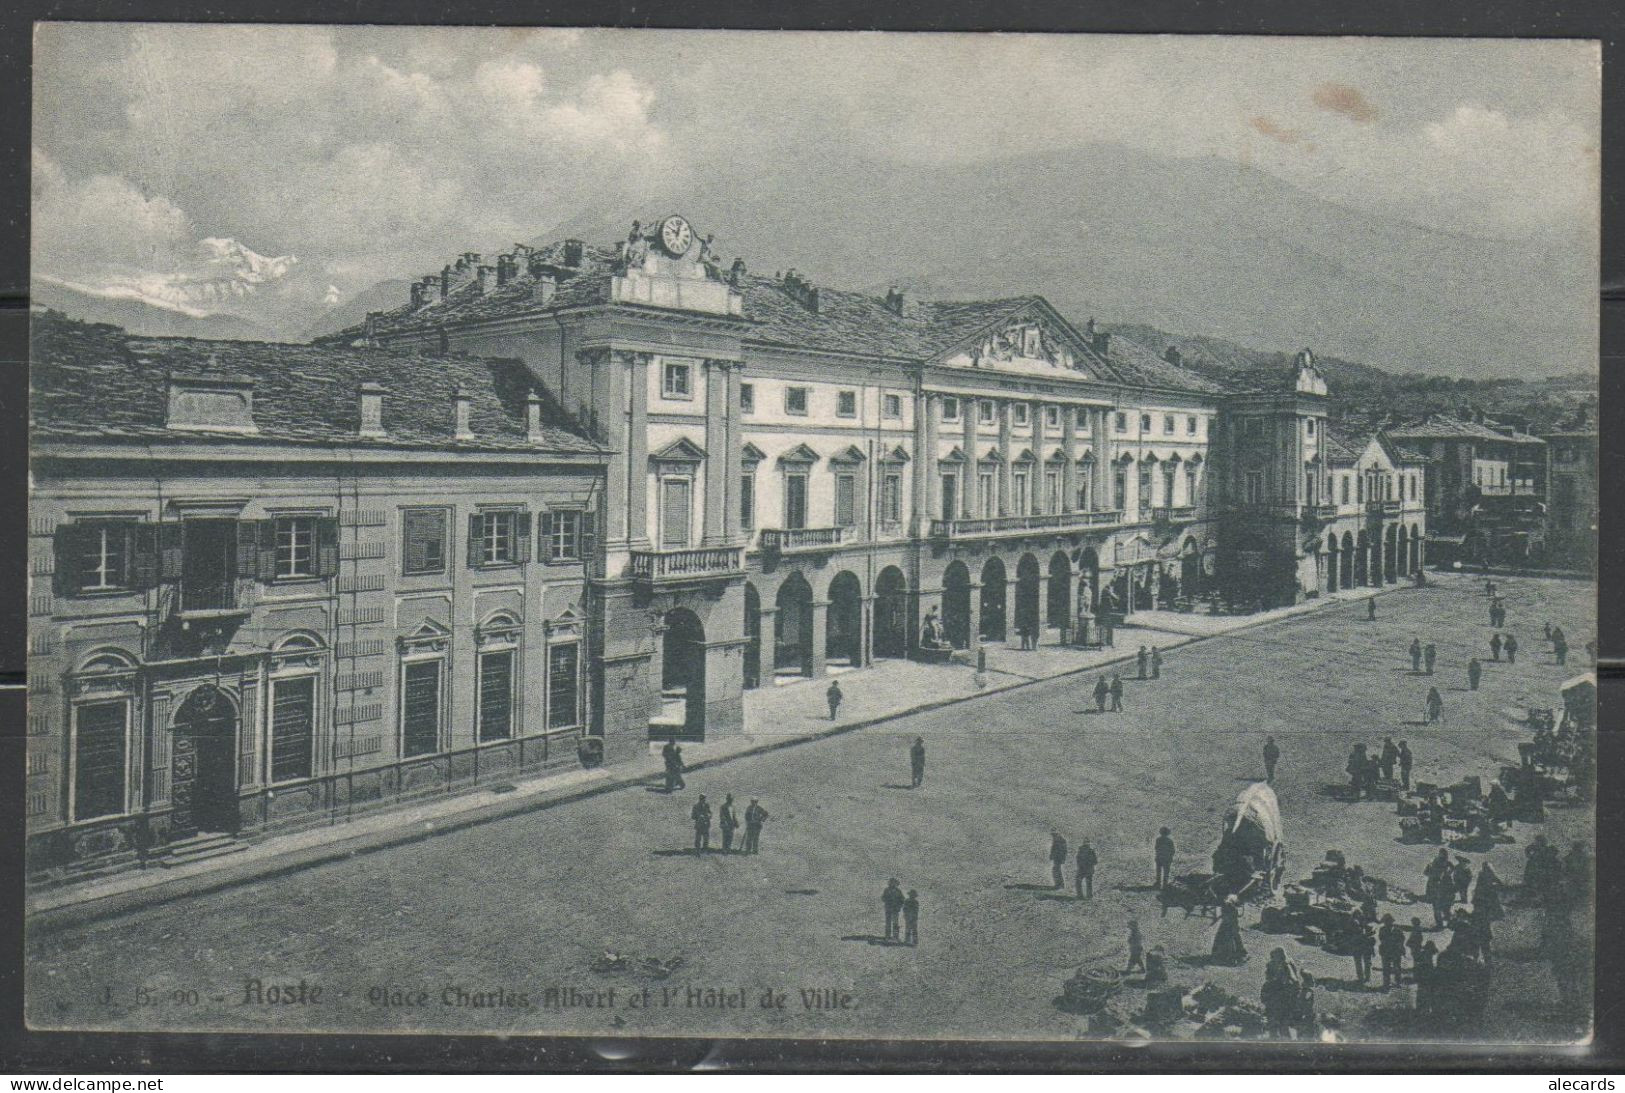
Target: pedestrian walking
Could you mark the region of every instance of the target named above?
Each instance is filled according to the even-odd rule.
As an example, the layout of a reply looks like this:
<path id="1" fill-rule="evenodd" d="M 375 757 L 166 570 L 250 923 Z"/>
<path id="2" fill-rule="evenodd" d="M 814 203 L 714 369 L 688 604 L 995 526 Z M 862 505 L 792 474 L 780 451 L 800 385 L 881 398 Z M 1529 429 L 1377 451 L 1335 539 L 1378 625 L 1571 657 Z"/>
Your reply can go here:
<path id="1" fill-rule="evenodd" d="M 667 794 L 685 788 L 681 750 L 673 739 L 668 741 L 662 750 L 665 772 L 665 787 Z"/>
<path id="2" fill-rule="evenodd" d="M 743 849 L 746 854 L 755 854 L 759 852 L 759 841 L 762 828 L 769 815 L 758 799 L 753 798 L 744 813 L 745 827 L 745 837 Z"/>
<path id="3" fill-rule="evenodd" d="M 1452 870 L 1451 876 L 1456 902 L 1468 902 L 1473 875 L 1470 861 L 1466 858 L 1458 855 Z"/>
<path id="4" fill-rule="evenodd" d="M 918 947 L 919 900 L 916 890 L 910 888 L 902 906 L 904 929 L 903 944 L 912 947 Z"/>
<path id="5" fill-rule="evenodd" d="M 1149 659 L 1147 647 L 1143 645 L 1139 647 L 1136 659 L 1138 678 L 1143 681 L 1148 678 L 1148 669 Z"/>
<path id="6" fill-rule="evenodd" d="M 1436 929 L 1443 929 L 1449 911 L 1453 904 L 1453 872 L 1448 849 L 1441 848 L 1435 858 L 1430 861 L 1424 870 L 1425 884 L 1424 897 L 1433 911 Z"/>
<path id="7" fill-rule="evenodd" d="M 1549 643 L 1553 641 L 1553 628 L 1551 623 L 1548 621 L 1543 624 L 1545 640 Z"/>
<path id="8" fill-rule="evenodd" d="M 740 824 L 734 809 L 732 794 L 727 794 L 718 811 L 718 818 L 722 841 L 722 849 L 725 854 L 731 853 L 734 834 Z"/>
<path id="9" fill-rule="evenodd" d="M 1210 958 L 1213 963 L 1229 966 L 1244 964 L 1248 956 L 1240 930 L 1240 909 L 1238 897 L 1232 893 L 1226 897 L 1220 908 L 1219 924 L 1210 952 Z"/>
<path id="10" fill-rule="evenodd" d="M 1154 844 L 1154 861 L 1156 872 L 1155 888 L 1161 891 L 1171 879 L 1171 870 L 1175 855 L 1175 845 L 1169 828 L 1162 827 Z"/>
<path id="11" fill-rule="evenodd" d="M 1078 899 L 1091 898 L 1095 870 L 1098 863 L 1098 855 L 1087 838 L 1083 838 L 1080 842 L 1076 857 L 1075 893 Z"/>
<path id="12" fill-rule="evenodd" d="M 1427 723 L 1434 723 L 1442 719 L 1442 699 L 1436 687 L 1429 687 L 1425 702 Z"/>
<path id="13" fill-rule="evenodd" d="M 911 781 L 911 787 L 917 788 L 922 785 L 925 771 L 926 759 L 926 750 L 922 737 L 917 736 L 910 749 Z"/>
<path id="14" fill-rule="evenodd" d="M 1129 920 L 1128 943 L 1129 956 L 1125 972 L 1131 971 L 1137 968 L 1143 972 L 1147 969 L 1144 957 L 1143 940 L 1137 920 Z"/>
<path id="15" fill-rule="evenodd" d="M 1507 655 L 1508 664 L 1515 664 L 1516 657 L 1518 646 L 1517 640 L 1514 634 L 1509 633 L 1504 640 L 1503 647 Z"/>
<path id="16" fill-rule="evenodd" d="M 1368 596 L 1367 606 L 1368 610 L 1368 621 L 1375 620 L 1376 616 L 1376 610 L 1377 606 L 1375 596 Z"/>
<path id="17" fill-rule="evenodd" d="M 1345 768 L 1346 773 L 1350 775 L 1350 789 L 1353 800 L 1358 801 L 1364 798 L 1366 781 L 1368 777 L 1369 764 L 1365 744 L 1359 743 L 1353 746 Z"/>
<path id="18" fill-rule="evenodd" d="M 1413 757 L 1407 741 L 1401 740 L 1398 746 L 1398 763 L 1402 789 L 1408 791 L 1410 787 L 1410 778 L 1412 767 Z"/>
<path id="19" fill-rule="evenodd" d="M 1094 691 L 1094 695 L 1098 712 L 1102 713 L 1106 711 L 1107 702 L 1110 694 L 1110 689 L 1105 676 L 1103 675 L 1098 678 Z"/>
<path id="20" fill-rule="evenodd" d="M 1431 641 L 1424 646 L 1423 654 L 1424 668 L 1425 674 L 1430 675 L 1434 674 L 1434 669 L 1437 653 L 1436 646 Z"/>
<path id="21" fill-rule="evenodd" d="M 1486 578 L 1485 585 L 1486 595 L 1493 600 L 1496 594 L 1496 585 L 1493 580 Z"/>
<path id="22" fill-rule="evenodd" d="M 832 680 L 826 694 L 829 711 L 829 718 L 832 722 L 836 720 L 839 708 L 844 698 L 838 680 Z"/>
<path id="23" fill-rule="evenodd" d="M 1276 768 L 1280 755 L 1280 750 L 1272 736 L 1267 736 L 1263 749 L 1263 756 L 1266 772 L 1266 782 L 1273 784 Z"/>
<path id="24" fill-rule="evenodd" d="M 1413 637 L 1413 640 L 1409 647 L 1409 654 L 1413 673 L 1419 673 L 1421 669 L 1422 646 L 1418 638 Z"/>
<path id="25" fill-rule="evenodd" d="M 1553 643 L 1553 647 L 1556 663 L 1560 666 L 1565 665 L 1568 652 L 1568 645 L 1565 638 L 1559 633 Z"/>
<path id="26" fill-rule="evenodd" d="M 1369 985 L 1372 968 L 1372 959 L 1376 951 L 1376 939 L 1369 923 L 1362 923 L 1353 937 L 1351 954 L 1354 958 L 1356 977 L 1362 986 Z"/>
<path id="27" fill-rule="evenodd" d="M 1475 657 L 1470 659 L 1468 666 L 1468 680 L 1470 690 L 1475 691 L 1479 689 L 1482 673 L 1482 666 L 1480 661 Z"/>
<path id="28" fill-rule="evenodd" d="M 1398 750 L 1391 736 L 1385 736 L 1379 759 L 1379 767 L 1382 780 L 1390 782 L 1394 780 L 1394 770 L 1398 757 Z"/>
<path id="29" fill-rule="evenodd" d="M 1069 859 L 1068 841 L 1059 833 L 1055 831 L 1052 835 L 1052 842 L 1049 854 L 1052 870 L 1052 888 L 1059 889 L 1064 886 L 1064 865 Z"/>
<path id="30" fill-rule="evenodd" d="M 708 850 L 710 843 L 710 831 L 712 811 L 705 795 L 701 794 L 698 800 L 691 810 L 691 817 L 694 827 L 694 851 L 699 852 Z"/>
<path id="31" fill-rule="evenodd" d="M 1110 684 L 1111 712 L 1123 712 L 1122 702 L 1123 684 L 1120 676 L 1114 673 Z"/>
<path id="32" fill-rule="evenodd" d="M 1152 646 L 1150 652 L 1151 679 L 1160 679 L 1160 675 L 1162 663 L 1162 655 L 1157 647 Z"/>
<path id="33" fill-rule="evenodd" d="M 1501 635 L 1497 632 L 1493 633 L 1489 643 L 1492 654 L 1492 660 L 1499 662 L 1503 643 Z"/>
<path id="34" fill-rule="evenodd" d="M 1381 959 L 1382 979 L 1382 989 L 1387 990 L 1391 987 L 1402 985 L 1402 962 L 1406 940 L 1404 930 L 1396 924 L 1392 914 L 1385 914 L 1378 932 L 1377 943 L 1378 953 Z"/>
<path id="35" fill-rule="evenodd" d="M 1412 959 L 1413 977 L 1421 964 L 1421 954 L 1426 941 L 1420 917 L 1412 917 L 1406 941 L 1406 947 Z"/>
<path id="36" fill-rule="evenodd" d="M 885 922 L 884 940 L 889 941 L 899 940 L 899 917 L 906 897 L 904 895 L 896 878 L 891 878 L 882 894 L 882 900 Z"/>

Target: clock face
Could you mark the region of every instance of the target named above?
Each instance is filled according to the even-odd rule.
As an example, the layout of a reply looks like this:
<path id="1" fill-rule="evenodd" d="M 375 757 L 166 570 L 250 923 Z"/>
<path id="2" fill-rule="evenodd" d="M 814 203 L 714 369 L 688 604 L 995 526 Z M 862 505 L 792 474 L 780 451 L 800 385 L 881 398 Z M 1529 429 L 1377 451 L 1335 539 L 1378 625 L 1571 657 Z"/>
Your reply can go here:
<path id="1" fill-rule="evenodd" d="M 680 216 L 672 215 L 663 220 L 660 227 L 660 240 L 667 253 L 673 257 L 679 257 L 686 253 L 692 243 L 693 237 L 690 225 Z"/>

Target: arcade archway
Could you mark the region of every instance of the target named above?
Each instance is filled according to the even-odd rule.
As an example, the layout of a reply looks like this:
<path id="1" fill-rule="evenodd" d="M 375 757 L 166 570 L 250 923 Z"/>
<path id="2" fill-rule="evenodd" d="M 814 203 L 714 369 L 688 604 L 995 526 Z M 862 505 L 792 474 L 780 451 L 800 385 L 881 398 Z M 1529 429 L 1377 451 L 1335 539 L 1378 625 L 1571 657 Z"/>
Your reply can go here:
<path id="1" fill-rule="evenodd" d="M 876 577 L 874 612 L 874 655 L 878 657 L 903 657 L 907 655 L 910 626 L 906 580 L 901 570 L 894 566 L 888 566 Z"/>
<path id="2" fill-rule="evenodd" d="M 754 585 L 747 582 L 745 590 L 745 631 L 746 643 L 744 653 L 743 682 L 745 689 L 755 689 L 761 685 L 761 652 L 762 648 L 760 596 Z"/>
<path id="3" fill-rule="evenodd" d="M 240 823 L 237 795 L 237 746 L 238 710 L 230 698 L 213 684 L 194 688 L 175 716 L 171 775 L 172 823 L 181 832 L 236 832 Z"/>
<path id="4" fill-rule="evenodd" d="M 685 608 L 676 608 L 666 613 L 662 663 L 662 693 L 666 699 L 681 699 L 683 706 L 683 728 L 686 735 L 703 735 L 705 719 L 705 637 L 703 625 L 695 613 Z"/>
<path id="5" fill-rule="evenodd" d="M 813 642 L 812 589 L 801 574 L 791 574 L 780 587 L 776 598 L 775 631 L 775 663 L 777 673 L 812 676 Z"/>
<path id="6" fill-rule="evenodd" d="M 853 667 L 862 666 L 862 594 L 859 579 L 849 571 L 842 571 L 832 580 L 829 589 L 829 606 L 826 621 L 825 655 L 830 663 L 842 661 Z"/>
<path id="7" fill-rule="evenodd" d="M 947 642 L 956 648 L 965 649 L 970 647 L 971 589 L 968 567 L 961 561 L 956 560 L 949 565 L 944 573 L 943 612 L 944 635 Z"/>
<path id="8" fill-rule="evenodd" d="M 1072 569 L 1070 560 L 1066 553 L 1057 551 L 1050 558 L 1046 598 L 1046 625 L 1051 628 L 1070 628 L 1072 624 Z"/>
<path id="9" fill-rule="evenodd" d="M 1001 560 L 995 557 L 989 559 L 984 565 L 981 576 L 980 607 L 980 635 L 981 640 L 1001 642 L 1006 640 L 1006 570 Z"/>
<path id="10" fill-rule="evenodd" d="M 1041 628 L 1040 613 L 1040 589 L 1042 581 L 1040 564 L 1035 556 L 1029 553 L 1022 555 L 1018 562 L 1015 613 L 1016 626 L 1018 634 L 1029 634 L 1036 637 Z"/>

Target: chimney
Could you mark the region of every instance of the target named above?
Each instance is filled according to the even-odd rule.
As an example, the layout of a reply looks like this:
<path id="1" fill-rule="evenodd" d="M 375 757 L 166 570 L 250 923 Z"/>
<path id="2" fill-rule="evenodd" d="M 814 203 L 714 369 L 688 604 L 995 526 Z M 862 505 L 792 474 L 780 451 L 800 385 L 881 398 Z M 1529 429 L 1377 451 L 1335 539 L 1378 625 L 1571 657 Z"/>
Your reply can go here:
<path id="1" fill-rule="evenodd" d="M 476 291 L 482 294 L 487 290 L 494 270 L 490 265 L 479 265 L 476 270 L 476 274 L 477 286 Z"/>
<path id="2" fill-rule="evenodd" d="M 886 298 L 886 307 L 894 313 L 900 316 L 904 315 L 905 305 L 905 293 L 894 286 L 889 288 Z"/>
<path id="3" fill-rule="evenodd" d="M 499 288 L 505 286 L 515 279 L 517 263 L 515 254 L 503 254 L 498 257 L 496 268 L 497 284 Z"/>
<path id="4" fill-rule="evenodd" d="M 736 257 L 733 262 L 728 275 L 728 282 L 731 287 L 738 289 L 746 274 L 746 263 L 742 257 Z"/>
<path id="5" fill-rule="evenodd" d="M 1105 359 L 1109 353 L 1110 333 L 1093 329 L 1091 319 L 1092 347 L 1095 353 Z"/>
<path id="6" fill-rule="evenodd" d="M 1180 366 L 1182 358 L 1181 354 L 1177 347 L 1173 345 L 1169 345 L 1165 351 L 1164 358 L 1167 363 L 1176 366 Z"/>
<path id="7" fill-rule="evenodd" d="M 476 252 L 464 252 L 461 256 L 459 264 L 459 269 L 473 269 L 479 265 L 482 257 L 480 253 Z"/>
<path id="8" fill-rule="evenodd" d="M 454 438 L 460 440 L 470 440 L 474 439 L 470 424 L 470 415 L 471 399 L 465 389 L 460 384 L 453 392 L 455 428 Z"/>
<path id="9" fill-rule="evenodd" d="M 376 345 L 377 322 L 382 312 L 370 311 L 366 313 L 364 324 L 364 334 L 368 345 Z"/>
<path id="10" fill-rule="evenodd" d="M 568 239 L 564 241 L 563 252 L 563 265 L 572 268 L 576 268 L 580 266 L 583 260 L 584 244 L 580 239 Z"/>
<path id="11" fill-rule="evenodd" d="M 420 282 L 413 282 L 410 287 L 410 306 L 412 310 L 417 310 L 423 305 L 424 299 L 424 285 Z"/>
<path id="12" fill-rule="evenodd" d="M 532 288 L 532 300 L 539 303 L 547 303 L 552 299 L 556 291 L 556 282 L 552 274 L 542 273 L 536 276 Z"/>
<path id="13" fill-rule="evenodd" d="M 448 296 L 451 287 L 453 272 L 453 267 L 449 264 L 443 267 L 440 276 L 439 294 L 442 301 Z"/>
<path id="14" fill-rule="evenodd" d="M 543 441 L 542 428 L 542 401 L 537 392 L 533 391 L 527 396 L 526 409 L 526 417 L 527 439 L 530 443 L 539 444 Z"/>
<path id="15" fill-rule="evenodd" d="M 363 438 L 381 438 L 386 435 L 382 422 L 382 411 L 383 397 L 387 392 L 383 386 L 375 382 L 365 382 L 358 387 L 359 413 L 359 428 L 358 435 Z"/>

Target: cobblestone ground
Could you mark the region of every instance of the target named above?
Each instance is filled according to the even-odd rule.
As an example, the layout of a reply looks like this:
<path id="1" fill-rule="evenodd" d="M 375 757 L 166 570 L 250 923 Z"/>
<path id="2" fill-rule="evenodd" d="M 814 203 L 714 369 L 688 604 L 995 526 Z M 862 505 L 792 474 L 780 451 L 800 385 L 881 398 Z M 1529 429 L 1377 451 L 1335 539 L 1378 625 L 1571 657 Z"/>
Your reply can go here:
<path id="1" fill-rule="evenodd" d="M 1205 868 L 1224 809 L 1261 771 L 1260 747 L 1269 732 L 1283 749 L 1278 786 L 1295 877 L 1335 846 L 1370 873 L 1417 890 L 1430 847 L 1400 844 L 1392 804 L 1340 802 L 1330 794 L 1352 742 L 1407 738 L 1417 756 L 1415 778 L 1446 783 L 1515 762 L 1526 707 L 1558 705 L 1557 684 L 1583 669 L 1558 667 L 1540 635 L 1542 621 L 1563 624 L 1576 650 L 1594 635 L 1593 587 L 1581 583 L 1510 578 L 1499 581 L 1522 645 L 1517 665 L 1489 662 L 1487 604 L 1480 580 L 1452 577 L 1382 597 L 1375 622 L 1355 602 L 1171 651 L 1161 681 L 1130 682 L 1122 715 L 1090 714 L 1093 674 L 1056 680 L 696 772 L 676 797 L 636 787 L 73 929 L 30 936 L 27 1007 L 35 1028 L 420 1030 L 629 1034 L 1066 1038 L 1083 1034 L 1084 1020 L 1055 1006 L 1062 980 L 1078 967 L 1121 962 L 1128 919 L 1170 952 L 1173 982 L 1193 987 L 1205 979 L 1254 1000 L 1273 944 L 1325 980 L 1320 1009 L 1339 1013 L 1353 1038 L 1390 1036 L 1382 1013 L 1408 1004 L 1407 993 L 1355 989 L 1351 961 L 1245 928 L 1250 960 L 1240 969 L 1202 967 L 1215 926 L 1203 917 L 1158 916 L 1149 847 L 1159 825 L 1172 827 L 1181 870 Z M 1517 910 L 1499 925 L 1489 1039 L 1568 1040 L 1577 1032 L 1555 1015 L 1551 970 L 1534 957 L 1534 914 Z M 771 815 L 759 855 L 692 854 L 688 811 L 697 793 L 760 797 Z M 1050 831 L 1092 838 L 1102 857 L 1092 901 L 1048 889 Z M 890 876 L 918 891 L 923 910 L 918 948 L 883 945 L 879 893 Z M 605 950 L 683 962 L 664 980 L 635 970 L 597 974 L 591 964 Z M 1553 809 L 1541 829 L 1561 846 L 1593 835 L 1589 809 Z M 1516 842 L 1476 856 L 1516 883 L 1532 828 L 1516 826 Z M 1439 647 L 1437 679 L 1411 676 L 1405 650 L 1414 634 Z M 930 760 L 924 787 L 908 789 L 907 744 L 923 735 Z M 1444 694 L 1445 725 L 1418 725 L 1428 682 Z M 1465 662 L 1476 651 L 1487 665 L 1481 690 L 1466 690 Z M 1403 922 L 1422 908 L 1387 905 Z"/>

